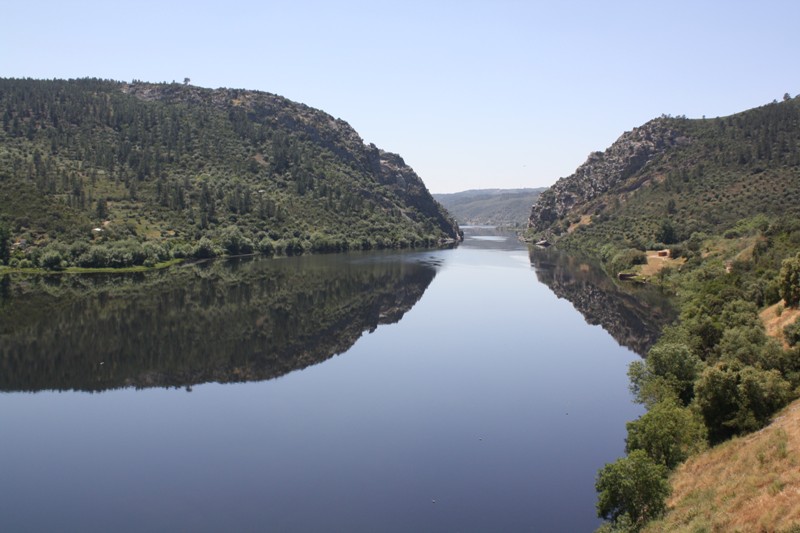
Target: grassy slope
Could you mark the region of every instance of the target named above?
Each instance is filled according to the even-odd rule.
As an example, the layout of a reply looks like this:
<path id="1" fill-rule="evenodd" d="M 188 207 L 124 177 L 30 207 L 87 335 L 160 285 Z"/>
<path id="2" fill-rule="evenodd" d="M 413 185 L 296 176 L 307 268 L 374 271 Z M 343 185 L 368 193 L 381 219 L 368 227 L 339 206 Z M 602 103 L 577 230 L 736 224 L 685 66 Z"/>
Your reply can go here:
<path id="1" fill-rule="evenodd" d="M 753 434 L 735 438 L 689 460 L 678 468 L 671 478 L 673 493 L 668 502 L 670 510 L 665 518 L 648 526 L 645 531 L 651 532 L 750 531 L 797 531 L 800 523 L 800 401 L 796 401 L 783 410 L 771 425 Z"/>

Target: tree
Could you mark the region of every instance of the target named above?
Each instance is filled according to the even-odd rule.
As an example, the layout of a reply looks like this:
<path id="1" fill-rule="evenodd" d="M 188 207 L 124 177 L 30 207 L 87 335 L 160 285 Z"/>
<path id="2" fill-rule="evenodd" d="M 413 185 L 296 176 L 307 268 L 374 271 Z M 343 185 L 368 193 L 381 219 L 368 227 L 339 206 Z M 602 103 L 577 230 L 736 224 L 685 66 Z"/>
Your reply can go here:
<path id="1" fill-rule="evenodd" d="M 185 77 L 183 81 L 184 86 L 185 85 L 188 85 L 190 82 L 191 81 L 189 77 Z"/>
<path id="2" fill-rule="evenodd" d="M 673 244 L 677 242 L 676 233 L 674 228 L 672 224 L 669 220 L 664 220 L 656 237 L 656 240 L 665 244 Z"/>
<path id="3" fill-rule="evenodd" d="M 597 511 L 599 516 L 614 522 L 629 519 L 635 530 L 641 529 L 645 523 L 662 515 L 666 509 L 666 499 L 670 493 L 670 487 L 667 481 L 667 467 L 654 462 L 645 451 L 638 449 L 633 451 L 627 456 L 605 465 L 598 474 L 595 486 L 598 493 Z"/>
<path id="4" fill-rule="evenodd" d="M 10 239 L 10 233 L 8 229 L 4 224 L 0 223 L 0 262 L 8 263 L 10 256 L 10 247 L 9 243 Z"/>
<path id="5" fill-rule="evenodd" d="M 796 307 L 800 301 L 800 253 L 797 256 L 783 260 L 779 276 L 779 290 L 780 296 L 784 299 L 787 306 L 792 307 Z"/>
<path id="6" fill-rule="evenodd" d="M 636 361 L 630 364 L 628 375 L 631 383 L 631 390 L 639 402 L 649 405 L 656 403 L 671 391 L 672 395 L 682 401 L 685 405 L 689 403 L 693 396 L 694 382 L 702 365 L 700 358 L 684 343 L 664 342 L 655 345 L 649 352 L 645 361 Z"/>
<path id="7" fill-rule="evenodd" d="M 212 242 L 206 237 L 202 237 L 195 246 L 192 250 L 191 255 L 195 258 L 200 259 L 204 259 L 216 257 L 217 253 Z"/>
<path id="8" fill-rule="evenodd" d="M 245 254 L 252 253 L 253 249 L 253 245 L 250 239 L 244 236 L 239 227 L 235 225 L 224 227 L 220 232 L 220 241 L 223 247 L 230 255 Z"/>
<path id="9" fill-rule="evenodd" d="M 104 220 L 108 217 L 108 213 L 107 200 L 104 198 L 98 198 L 96 206 L 96 216 L 100 221 Z"/>
<path id="10" fill-rule="evenodd" d="M 48 270 L 60 270 L 62 267 L 62 257 L 60 253 L 56 250 L 48 250 L 41 256 L 40 263 L 42 267 Z"/>
<path id="11" fill-rule="evenodd" d="M 773 413 L 789 401 L 792 387 L 781 375 L 778 370 L 763 370 L 750 366 L 746 366 L 735 360 L 723 360 L 712 366 L 705 369 L 695 385 L 695 401 L 705 421 L 711 442 L 718 442 L 736 434 L 755 430 L 765 425 Z"/>
<path id="12" fill-rule="evenodd" d="M 691 455 L 706 448 L 707 431 L 701 419 L 688 408 L 680 406 L 674 399 L 666 399 L 655 404 L 637 420 L 627 423 L 628 436 L 626 440 L 626 451 L 642 450 L 657 463 L 673 469 Z"/>

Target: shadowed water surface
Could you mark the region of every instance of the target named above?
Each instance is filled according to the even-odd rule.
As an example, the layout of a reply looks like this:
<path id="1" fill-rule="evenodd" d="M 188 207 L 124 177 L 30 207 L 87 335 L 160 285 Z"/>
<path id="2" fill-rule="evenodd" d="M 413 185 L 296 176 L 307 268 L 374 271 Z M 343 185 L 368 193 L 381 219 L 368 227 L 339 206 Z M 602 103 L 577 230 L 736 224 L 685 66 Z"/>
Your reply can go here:
<path id="1" fill-rule="evenodd" d="M 365 254 L 211 263 L 140 276 L 7 280 L 0 305 L 0 382 L 5 393 L 0 394 L 1 530 L 118 531 L 589 531 L 596 527 L 594 481 L 597 469 L 624 452 L 625 422 L 641 414 L 627 391 L 626 367 L 638 355 L 618 344 L 603 328 L 589 324 L 573 305 L 538 280 L 554 261 L 537 261 L 513 236 L 468 229 L 466 241 L 457 249 L 388 254 Z"/>

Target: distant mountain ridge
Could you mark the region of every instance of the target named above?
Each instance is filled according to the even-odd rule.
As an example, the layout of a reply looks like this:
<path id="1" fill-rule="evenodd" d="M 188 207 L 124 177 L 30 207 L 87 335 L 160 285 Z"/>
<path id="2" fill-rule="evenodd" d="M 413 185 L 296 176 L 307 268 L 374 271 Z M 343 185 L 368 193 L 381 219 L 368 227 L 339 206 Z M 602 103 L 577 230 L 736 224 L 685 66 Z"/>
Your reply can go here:
<path id="1" fill-rule="evenodd" d="M 401 157 L 365 143 L 352 126 L 324 112 L 270 93 L 235 89 L 206 89 L 184 84 L 128 83 L 93 79 L 71 80 L 0 79 L 2 123 L 0 130 L 0 226 L 6 227 L 13 243 L 12 258 L 39 266 L 42 256 L 51 251 L 66 265 L 94 266 L 87 246 L 96 251 L 94 263 L 111 263 L 101 258 L 114 243 L 125 242 L 138 259 L 141 244 L 148 241 L 168 254 L 188 255 L 205 239 L 201 255 L 255 251 L 293 253 L 423 246 L 460 238 L 457 224 L 430 194 L 422 180 Z"/>
<path id="2" fill-rule="evenodd" d="M 433 195 L 456 219 L 461 224 L 509 226 L 515 227 L 524 226 L 533 204 L 545 188 L 522 188 L 520 189 L 476 189 L 453 193 L 441 194 L 437 193 Z"/>

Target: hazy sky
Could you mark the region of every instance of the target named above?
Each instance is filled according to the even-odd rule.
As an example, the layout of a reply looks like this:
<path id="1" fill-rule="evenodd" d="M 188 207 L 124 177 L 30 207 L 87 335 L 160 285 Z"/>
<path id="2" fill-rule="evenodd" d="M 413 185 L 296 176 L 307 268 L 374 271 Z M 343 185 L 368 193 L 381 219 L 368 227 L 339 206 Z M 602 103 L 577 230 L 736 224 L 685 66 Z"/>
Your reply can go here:
<path id="1" fill-rule="evenodd" d="M 366 141 L 402 155 L 433 192 L 452 192 L 473 188 L 546 186 L 575 170 L 591 151 L 605 149 L 622 133 L 662 114 L 721 117 L 800 92 L 800 2 L 795 0 L 622 2 L 582 1 L 325 1 L 141 1 L 133 2 L 28 0 L 4 3 L 0 36 L 0 77 L 66 78 L 89 77 L 160 82 L 191 78 L 194 85 L 264 90 L 316 107 L 349 122 Z"/>

